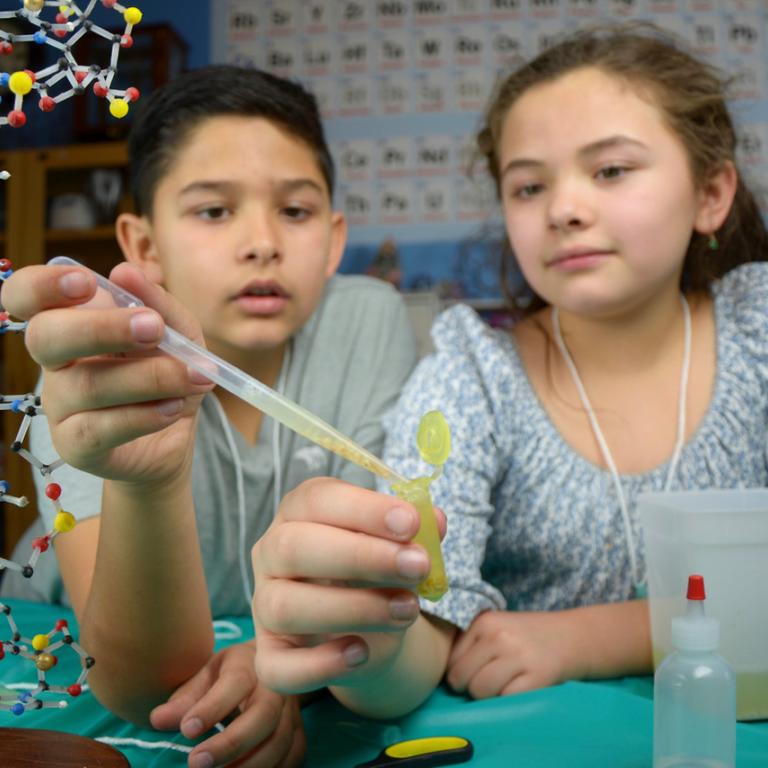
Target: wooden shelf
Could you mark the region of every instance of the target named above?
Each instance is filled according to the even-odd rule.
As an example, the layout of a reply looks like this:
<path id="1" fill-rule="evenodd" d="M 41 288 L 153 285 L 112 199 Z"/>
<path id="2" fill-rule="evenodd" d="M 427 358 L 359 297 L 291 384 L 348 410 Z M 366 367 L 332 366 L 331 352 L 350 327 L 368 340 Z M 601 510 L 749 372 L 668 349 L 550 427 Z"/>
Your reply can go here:
<path id="1" fill-rule="evenodd" d="M 115 229 L 113 225 L 83 229 L 58 229 L 48 230 L 45 234 L 45 241 L 49 243 L 54 243 L 80 241 L 96 241 L 103 240 L 112 241 L 115 237 Z"/>
<path id="2" fill-rule="evenodd" d="M 107 272 L 121 258 L 113 225 L 84 229 L 51 229 L 47 227 L 46 216 L 51 198 L 63 194 L 83 194 L 85 181 L 92 170 L 99 168 L 127 169 L 127 148 L 124 142 L 103 143 L 8 151 L 0 154 L 0 166 L 10 172 L 11 178 L 4 183 L 2 199 L 5 206 L 4 230 L 0 235 L 0 255 L 11 260 L 14 270 L 33 264 L 41 264 L 63 251 L 99 271 Z M 32 469 L 26 461 L 6 449 L 19 428 L 19 415 L 5 410 L 0 416 L 0 457 L 0 480 L 8 481 L 13 495 L 29 497 L 30 503 L 25 509 L 0 504 L 0 555 L 8 556 L 16 541 L 38 514 Z M 0 336 L 0 368 L 2 372 L 0 392 L 18 394 L 34 391 L 40 369 L 25 350 L 23 334 L 7 333 Z"/>
<path id="3" fill-rule="evenodd" d="M 75 169 L 122 166 L 127 166 L 127 145 L 123 142 L 105 142 L 107 143 L 76 145 L 43 149 L 35 152 L 37 162 L 49 169 Z"/>

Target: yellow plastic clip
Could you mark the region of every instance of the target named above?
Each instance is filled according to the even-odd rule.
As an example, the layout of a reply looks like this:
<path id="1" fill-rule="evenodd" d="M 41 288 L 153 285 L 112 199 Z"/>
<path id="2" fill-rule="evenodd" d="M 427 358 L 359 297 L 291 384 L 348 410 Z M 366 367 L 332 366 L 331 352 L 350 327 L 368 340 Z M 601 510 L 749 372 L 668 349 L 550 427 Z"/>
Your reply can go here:
<path id="1" fill-rule="evenodd" d="M 374 760 L 360 764 L 355 768 L 407 768 L 411 767 L 428 768 L 463 763 L 469 761 L 473 755 L 473 744 L 467 739 L 462 737 L 444 736 L 415 739 L 399 742 L 384 749 Z"/>

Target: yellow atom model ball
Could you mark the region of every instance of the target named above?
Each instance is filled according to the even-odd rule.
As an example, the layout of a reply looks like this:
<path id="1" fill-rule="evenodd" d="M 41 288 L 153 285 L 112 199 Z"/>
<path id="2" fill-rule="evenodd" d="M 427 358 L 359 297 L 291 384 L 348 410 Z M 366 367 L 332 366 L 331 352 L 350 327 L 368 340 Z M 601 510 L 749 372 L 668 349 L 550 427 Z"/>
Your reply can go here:
<path id="1" fill-rule="evenodd" d="M 110 104 L 109 110 L 113 117 L 120 119 L 124 117 L 128 113 L 129 109 L 128 103 L 123 99 L 114 99 Z"/>
<path id="2" fill-rule="evenodd" d="M 26 71 L 17 71 L 11 75 L 8 82 L 8 86 L 12 93 L 23 96 L 28 94 L 32 89 L 33 81 L 31 76 Z"/>
<path id="3" fill-rule="evenodd" d="M 136 25 L 141 21 L 142 17 L 142 13 L 137 7 L 132 7 L 125 10 L 124 14 L 124 18 L 127 24 Z"/>
<path id="4" fill-rule="evenodd" d="M 48 635 L 43 634 L 39 634 L 34 636 L 32 640 L 32 645 L 35 650 L 40 651 L 44 650 L 49 644 L 49 639 Z"/>
<path id="5" fill-rule="evenodd" d="M 54 528 L 57 532 L 62 533 L 68 532 L 74 528 L 76 524 L 76 518 L 70 513 L 62 510 L 54 517 Z"/>

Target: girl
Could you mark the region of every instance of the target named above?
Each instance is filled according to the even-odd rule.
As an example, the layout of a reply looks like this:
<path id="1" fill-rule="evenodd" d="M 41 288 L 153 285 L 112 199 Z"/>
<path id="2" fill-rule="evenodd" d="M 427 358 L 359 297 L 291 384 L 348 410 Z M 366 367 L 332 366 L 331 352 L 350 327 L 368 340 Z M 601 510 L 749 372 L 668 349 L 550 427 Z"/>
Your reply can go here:
<path id="1" fill-rule="evenodd" d="M 402 601 L 394 606 L 385 587 L 404 585 L 403 553 L 394 526 L 385 527 L 392 505 L 331 484 L 287 498 L 276 523 L 254 550 L 257 574 L 254 614 L 260 630 L 258 666 L 272 670 L 265 682 L 287 691 L 331 681 L 338 698 L 363 713 L 388 716 L 406 711 L 428 695 L 445 672 L 453 689 L 478 697 L 504 695 L 566 680 L 649 673 L 651 666 L 648 609 L 643 597 L 645 570 L 635 502 L 640 491 L 765 485 L 768 480 L 764 445 L 768 415 L 768 266 L 758 262 L 768 256 L 768 234 L 756 203 L 735 168 L 735 132 L 716 73 L 662 38 L 657 29 L 623 27 L 580 32 L 546 51 L 505 79 L 487 112 L 478 143 L 498 191 L 514 262 L 527 289 L 513 298 L 524 316 L 509 333 L 492 331 L 466 306 L 451 308 L 432 328 L 436 352 L 419 365 L 389 421 L 385 460 L 406 476 L 425 474 L 412 446 L 418 418 L 433 407 L 443 411 L 453 431 L 453 454 L 433 492 L 449 518 L 444 549 L 451 590 L 438 604 L 425 603 L 411 626 L 402 626 Z M 278 536 L 284 552 L 321 527 L 335 526 L 309 570 L 262 554 Z M 369 590 L 288 582 L 308 575 L 314 578 L 368 580 Z M 298 648 L 295 634 L 324 632 L 346 634 L 311 648 Z M 352 511 L 369 503 L 364 522 Z"/>

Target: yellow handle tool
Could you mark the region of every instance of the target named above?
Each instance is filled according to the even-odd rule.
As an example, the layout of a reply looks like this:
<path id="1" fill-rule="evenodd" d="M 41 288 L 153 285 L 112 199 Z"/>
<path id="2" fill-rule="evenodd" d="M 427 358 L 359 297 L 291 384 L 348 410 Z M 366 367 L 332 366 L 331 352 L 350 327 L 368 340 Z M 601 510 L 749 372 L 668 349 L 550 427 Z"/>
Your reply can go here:
<path id="1" fill-rule="evenodd" d="M 473 744 L 467 739 L 462 737 L 444 736 L 442 737 L 432 737 L 409 740 L 396 743 L 384 749 L 374 760 L 360 764 L 355 768 L 431 768 L 468 762 L 473 757 Z"/>

